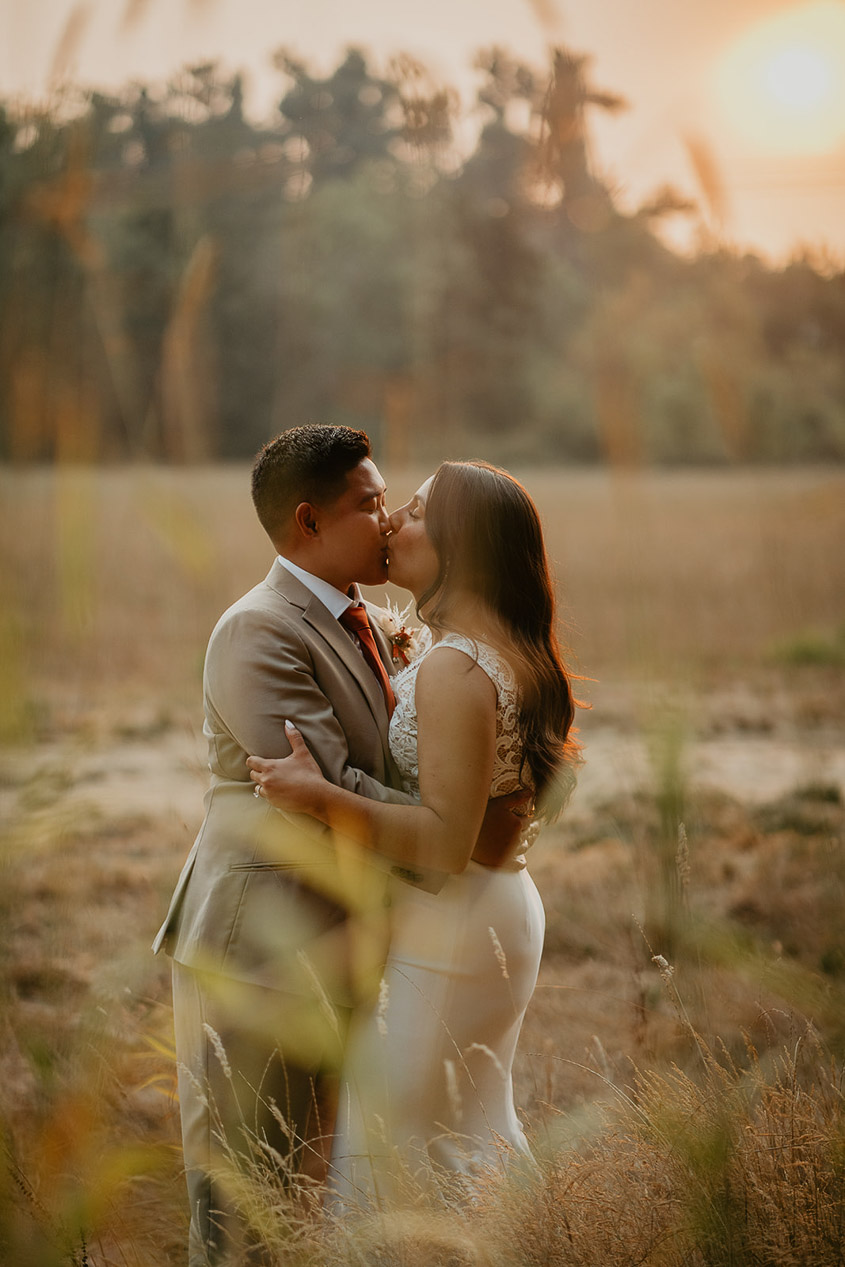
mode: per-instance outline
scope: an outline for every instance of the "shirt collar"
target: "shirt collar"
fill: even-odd
[[[306,571],[280,554],[277,561],[298,580],[325,606],[335,619],[339,619],[347,609],[361,601],[361,593],[356,583],[352,585],[352,594],[346,594],[324,580]]]

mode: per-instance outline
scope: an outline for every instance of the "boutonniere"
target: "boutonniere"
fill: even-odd
[[[407,626],[405,622],[408,618],[412,608],[411,602],[401,611],[387,599],[385,607],[377,609],[373,614],[374,620],[391,645],[391,653],[393,661],[400,661],[406,667],[420,652],[422,645],[422,630],[418,627]]]

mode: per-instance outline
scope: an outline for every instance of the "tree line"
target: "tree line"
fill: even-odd
[[[474,454],[507,463],[687,463],[839,461],[845,457],[845,274],[802,255],[780,269],[721,245],[704,213],[666,187],[633,212],[624,210],[591,161],[589,126],[593,112],[624,109],[620,97],[591,86],[588,59],[559,48],[543,73],[494,49],[478,55],[477,131],[468,153],[457,154],[458,99],[409,57],[398,57],[378,72],[361,50],[349,50],[326,76],[285,53],[278,54],[279,102],[272,122],[260,125],[245,115],[241,80],[210,64],[184,70],[159,92],[135,84],[113,95],[94,92],[38,110],[0,103],[0,457],[18,461],[151,459],[184,462],[245,458],[285,426],[314,421],[363,426],[386,462],[400,463]],[[680,256],[661,241],[659,222],[671,215],[693,215],[700,227],[697,252]]]

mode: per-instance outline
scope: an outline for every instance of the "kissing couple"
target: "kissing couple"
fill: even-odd
[[[251,476],[254,506],[277,555],[266,578],[225,612],[211,635],[205,663],[204,705],[211,777],[202,825],[153,948],[170,954],[184,1156],[191,1212],[190,1267],[261,1253],[260,1236],[238,1215],[238,1174],[256,1161],[325,1185],[326,1207],[345,1213],[400,1197],[403,1183],[471,1191],[474,1178],[529,1152],[513,1101],[512,1068],[519,1031],[537,979],[544,932],[544,909],[523,857],[540,824],[557,816],[578,754],[571,732],[575,702],[556,636],[554,592],[537,509],[517,479],[483,462],[444,462],[400,510],[387,514],[385,485],[363,431],[311,424],[285,431],[260,451]],[[421,629],[411,635],[391,613],[362,602],[358,585],[383,585],[387,575],[414,598]]]

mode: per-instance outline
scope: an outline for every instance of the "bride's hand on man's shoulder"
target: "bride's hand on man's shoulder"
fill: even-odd
[[[249,755],[247,765],[250,771],[250,778],[255,786],[255,795],[267,800],[276,808],[306,813],[313,813],[318,793],[325,780],[319,766],[311,754],[300,732],[291,722],[285,721],[286,735],[291,746],[291,753],[289,757],[272,759]]]

